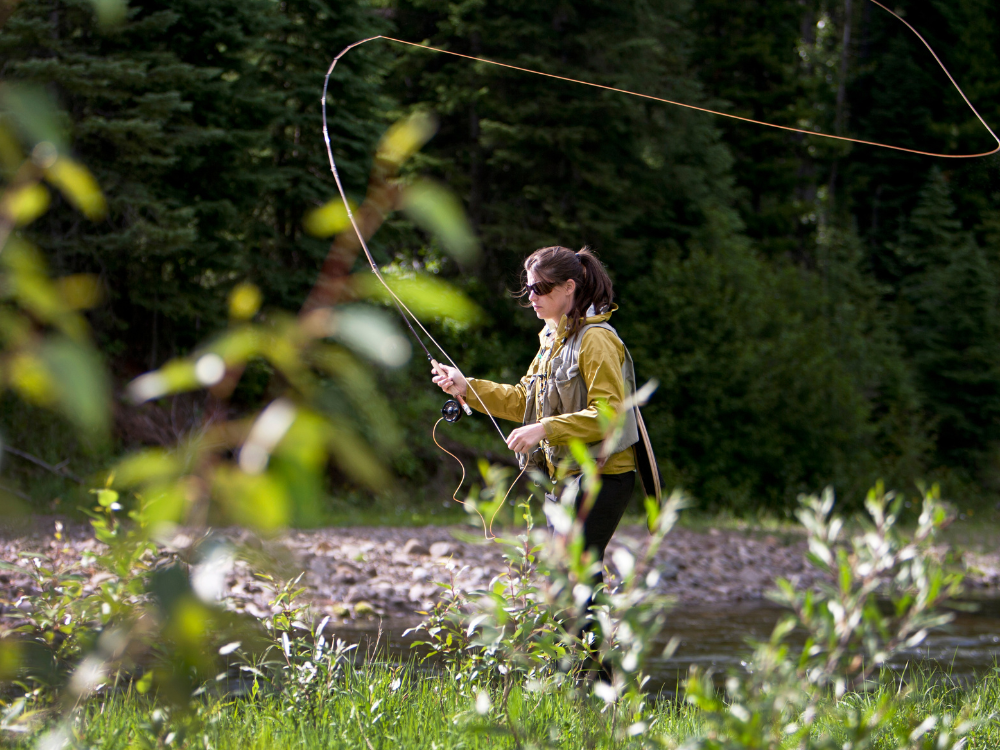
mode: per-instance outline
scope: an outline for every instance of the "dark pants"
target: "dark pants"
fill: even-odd
[[[591,586],[596,587],[603,583],[603,562],[605,551],[627,507],[635,485],[636,471],[631,471],[621,474],[601,475],[601,488],[591,508],[583,520],[583,532],[585,549],[591,551],[601,566],[590,582]],[[576,510],[579,517],[583,510],[585,494],[579,485],[576,500]],[[599,665],[598,670],[606,681],[611,682],[610,668]],[[593,628],[593,622],[583,624],[575,635],[579,636]],[[582,608],[585,613],[590,608],[593,598],[592,593]],[[578,476],[570,480],[580,484],[582,477]]]
[[[583,532],[585,549],[594,552],[596,560],[603,562],[605,551],[627,507],[634,488],[636,472],[631,471],[620,474],[601,475],[601,488],[592,506],[583,521]],[[578,516],[582,513],[585,494],[581,486],[577,492],[576,509]],[[582,476],[576,476],[568,481],[580,483]],[[598,574],[595,583],[603,580],[603,574]]]

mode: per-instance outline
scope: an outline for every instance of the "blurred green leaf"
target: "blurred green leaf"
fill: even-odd
[[[437,121],[433,114],[425,111],[418,111],[392,125],[386,132],[380,142],[377,149],[376,158],[399,165],[405,162],[433,136],[437,128]]]
[[[426,275],[388,275],[385,279],[397,296],[421,319],[449,318],[461,323],[472,324],[482,322],[485,316],[479,307],[461,292],[445,282]],[[364,273],[353,276],[353,284],[358,295],[390,304],[393,300],[374,274]]]
[[[24,350],[11,355],[8,361],[5,375],[8,382],[22,397],[31,402],[46,407],[51,407],[55,401],[55,383],[40,357],[35,352]]]
[[[14,677],[17,673],[21,666],[22,661],[21,648],[19,641],[8,637],[0,639],[0,682],[4,682]]]
[[[402,207],[406,214],[422,228],[439,239],[445,249],[459,262],[469,262],[475,260],[479,254],[478,242],[461,203],[457,196],[445,186],[430,180],[425,179],[408,186],[403,193]]]
[[[135,682],[135,686],[140,695],[145,695],[149,690],[152,685],[154,670],[147,670],[138,681]]]
[[[250,475],[229,466],[221,466],[215,473],[214,488],[233,522],[253,528],[261,532],[274,532],[287,525],[291,517],[291,509],[288,495],[285,486],[267,472]]]
[[[80,310],[93,308],[100,302],[102,295],[100,284],[97,276],[92,274],[76,274],[56,279],[54,283],[58,295],[65,307],[72,310]]]
[[[363,305],[350,305],[338,309],[332,318],[330,334],[360,354],[376,362],[391,367],[399,367],[408,362],[411,354],[410,340],[400,333],[393,318],[381,310]]]
[[[282,440],[294,423],[298,415],[298,409],[289,399],[279,398],[270,403],[255,419],[244,443],[239,452],[239,465],[244,472],[255,475],[259,474],[266,468],[271,454]]]
[[[110,388],[101,360],[95,351],[89,347],[62,337],[50,337],[41,345],[40,354],[53,383],[54,397],[62,412],[86,432],[103,434],[107,431],[110,413]]]
[[[41,322],[56,325],[68,335],[76,339],[83,339],[87,331],[86,322],[69,308],[63,292],[49,277],[42,256],[35,247],[17,237],[12,237],[0,257],[0,265],[10,271],[6,279],[9,292],[25,310]]]
[[[330,427],[319,414],[299,409],[296,413],[294,421],[282,437],[274,450],[274,454],[293,459],[303,467],[312,470],[318,470],[325,466],[327,455],[326,446]]]
[[[142,403],[168,395],[193,390],[202,386],[196,371],[196,363],[186,359],[171,360],[158,370],[144,374],[131,382],[127,388],[128,395],[135,403]]]
[[[115,487],[126,488],[141,486],[150,482],[173,478],[179,475],[183,470],[181,462],[172,454],[162,448],[155,448],[146,450],[128,457],[116,465],[113,474]]]
[[[262,296],[259,288],[254,284],[246,282],[237,285],[229,295],[229,313],[231,318],[242,321],[248,320],[256,314],[261,306]]]
[[[28,184],[7,195],[4,207],[4,212],[9,214],[14,222],[15,226],[24,226],[31,223],[46,211],[50,203],[50,196],[48,190],[40,184]]]
[[[180,524],[184,521],[188,503],[183,487],[175,482],[154,486],[142,492],[143,512],[142,518],[150,527],[153,533],[157,534],[157,528],[165,524]]]
[[[324,493],[328,455],[327,447],[330,427],[322,417],[312,412],[299,410],[295,420],[275,449],[268,465],[268,473],[284,485],[292,505],[293,518],[296,525],[320,523],[322,519],[321,501]]]
[[[107,204],[96,181],[85,166],[66,157],[59,157],[46,171],[46,179],[60,190],[69,202],[79,209],[88,218],[95,221],[104,218],[107,212]]]
[[[228,366],[242,364],[260,353],[261,345],[261,336],[257,328],[249,326],[235,328],[222,335],[209,346],[209,350],[219,355]]]
[[[325,204],[308,212],[303,220],[303,229],[312,236],[323,238],[330,237],[339,233],[351,226],[350,220],[342,199],[338,196]],[[356,208],[353,204],[351,208],[353,212]]]
[[[100,489],[91,491],[97,495],[98,502],[101,507],[108,508],[118,502],[119,498],[119,493],[110,489]]]
[[[348,398],[356,410],[366,418],[369,429],[369,433],[380,447],[390,451],[397,449],[401,442],[401,435],[388,403],[368,369],[346,349],[340,345],[328,344],[318,344],[311,349],[312,362],[316,367],[330,376]]]
[[[61,114],[52,96],[39,86],[19,83],[2,83],[0,87],[0,112],[5,112],[18,130],[22,138],[34,148],[35,144],[48,143],[57,152],[61,152],[65,147],[65,140],[61,120]]]
[[[340,420],[330,420],[333,427],[329,434],[329,446],[334,459],[343,472],[353,480],[375,490],[387,489],[391,484],[391,476],[361,437],[347,424]]]
[[[117,26],[124,22],[127,16],[128,6],[127,0],[90,0],[98,20],[99,25],[104,28],[109,28]]]
[[[22,163],[25,157],[16,137],[2,117],[0,117],[0,167],[7,173],[12,174],[17,170]],[[0,102],[0,112],[2,112],[2,102]]]

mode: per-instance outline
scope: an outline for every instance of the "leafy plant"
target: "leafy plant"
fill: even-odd
[[[899,715],[905,696],[883,691],[875,703],[850,700],[846,697],[878,688],[888,657],[899,648],[918,645],[932,628],[947,624],[952,615],[934,609],[959,591],[960,576],[942,571],[932,548],[935,533],[949,520],[935,487],[924,494],[922,511],[913,537],[908,537],[897,525],[904,500],[878,486],[867,495],[866,506],[869,516],[859,533],[844,539],[845,521],[833,513],[834,497],[831,489],[818,496],[803,497],[798,515],[807,530],[811,563],[830,574],[835,583],[816,591],[799,591],[783,579],[773,597],[791,611],[775,628],[769,641],[756,647],[749,676],[730,675],[724,696],[716,694],[710,673],[692,673],[686,687],[687,699],[703,711],[711,729],[705,737],[688,743],[690,748],[868,748],[890,727],[892,737],[881,736],[879,747],[914,748],[963,748],[966,735],[976,727],[968,714]],[[793,646],[788,639],[793,630],[806,635],[802,647]],[[838,726],[845,731],[831,732],[830,726]]]

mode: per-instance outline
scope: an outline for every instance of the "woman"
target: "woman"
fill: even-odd
[[[564,247],[548,247],[536,251],[524,261],[524,292],[537,316],[547,323],[540,334],[540,348],[527,373],[515,386],[466,377],[456,368],[441,365],[432,380],[450,395],[463,397],[471,407],[504,419],[523,422],[508,437],[507,446],[518,454],[522,467],[527,460],[564,486],[576,489],[576,513],[583,515],[584,492],[579,491],[580,471],[569,452],[569,442],[575,438],[588,444],[602,472],[601,490],[582,520],[585,546],[600,561],[628,503],[635,485],[636,463],[633,446],[639,439],[634,409],[628,409],[620,438],[611,446],[604,446],[597,405],[602,401],[621,414],[626,398],[636,391],[633,361],[615,330],[607,322],[615,310],[612,282],[602,264],[587,247],[577,252]]]

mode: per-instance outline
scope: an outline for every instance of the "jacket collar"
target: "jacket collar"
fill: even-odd
[[[583,321],[582,325],[588,325],[605,322],[610,319],[613,313],[618,310],[618,305],[612,304],[610,308],[600,314],[596,313],[593,306],[588,309],[587,314]],[[557,328],[555,338],[557,342],[566,338],[566,330],[568,322],[567,316],[563,315],[560,320]],[[540,333],[540,340],[544,341],[551,334],[550,327],[547,323]]]

